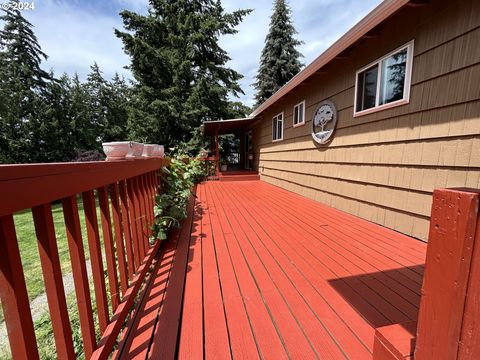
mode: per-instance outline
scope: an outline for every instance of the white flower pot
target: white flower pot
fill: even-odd
[[[142,156],[144,145],[144,144],[136,142],[131,142],[132,145],[131,146],[129,153],[127,154],[127,158],[141,158]]]
[[[164,146],[162,145],[155,144],[154,147],[153,151],[152,156],[155,157],[163,158],[164,154]]]
[[[153,153],[156,145],[154,144],[144,144],[142,156],[145,157],[149,157],[153,156]]]
[[[110,142],[102,143],[103,151],[107,157],[107,161],[118,160],[124,160],[129,152],[131,150],[132,146],[131,142],[127,141],[122,141],[120,142]]]

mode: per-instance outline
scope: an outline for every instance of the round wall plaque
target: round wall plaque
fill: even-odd
[[[312,124],[312,136],[315,141],[320,144],[324,145],[331,141],[336,127],[337,119],[337,113],[336,108],[333,102],[327,100],[321,102],[318,106],[314,114]]]

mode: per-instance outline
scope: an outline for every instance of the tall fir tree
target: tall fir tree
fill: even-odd
[[[109,94],[110,92],[109,98],[107,120],[107,124],[102,141],[118,141],[127,139],[128,106],[129,106],[131,95],[131,89],[128,85],[123,77],[120,77],[118,73],[115,74],[108,86]]]
[[[121,14],[126,32],[116,30],[116,34],[123,42],[125,51],[131,58],[131,69],[137,83],[133,97],[128,123],[130,137],[147,141],[164,143],[168,146],[189,138],[191,130],[199,125],[204,121],[228,117],[229,109],[229,95],[237,95],[242,92],[238,82],[242,75],[225,66],[230,59],[227,53],[218,45],[219,36],[236,33],[235,28],[251,10],[239,10],[232,13],[225,13],[219,0],[151,0],[148,15],[141,15],[125,10]]]
[[[33,31],[33,25],[24,18],[19,10],[7,10],[0,18],[4,23],[4,27],[0,32],[0,158],[0,162],[32,162],[32,140],[35,135],[35,125],[39,123],[35,121],[39,116],[38,112],[40,99],[39,95],[46,87],[50,77],[40,66],[42,59],[46,61],[47,57],[42,50]]]
[[[35,127],[34,136],[32,139],[32,146],[34,150],[31,155],[32,161],[39,162],[70,161],[74,156],[75,152],[74,145],[75,141],[72,130],[72,125],[71,121],[72,115],[71,109],[72,101],[70,93],[70,78],[64,73],[59,79],[49,82],[40,95],[42,101],[39,105],[38,114],[39,116],[34,119]],[[53,78],[53,72],[49,75]]]
[[[75,73],[70,82],[69,87],[70,100],[71,100],[69,111],[70,117],[70,127],[73,141],[71,146],[77,151],[95,150],[99,148],[97,129],[92,123],[91,106],[92,101],[88,90],[86,84],[82,84],[77,74]]]
[[[110,92],[108,87],[108,83],[104,78],[98,64],[94,62],[88,75],[85,86],[89,96],[90,111],[90,121],[93,128],[96,133],[97,146],[99,149],[100,144],[104,137],[105,132],[108,126],[108,107],[110,99]]]
[[[300,71],[303,65],[300,60],[303,55],[296,48],[303,43],[294,37],[297,33],[290,18],[291,12],[285,0],[275,0],[274,9],[271,19],[268,33],[265,40],[265,44],[261,54],[260,65],[254,85],[256,90],[255,100],[257,105],[261,104],[285,84]]]

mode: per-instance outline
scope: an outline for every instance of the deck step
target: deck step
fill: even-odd
[[[224,175],[219,178],[219,180],[224,182],[227,181],[247,181],[260,180],[260,176],[257,174],[251,174],[247,175]]]
[[[373,353],[373,360],[409,360],[414,358],[417,323],[416,320],[404,323],[385,326],[376,329],[375,334]]]

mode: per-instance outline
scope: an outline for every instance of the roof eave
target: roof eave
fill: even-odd
[[[362,38],[367,33],[407,4],[411,0],[385,0],[360,21],[331,46],[295,76],[281,88],[252,112],[249,117],[256,117],[296,87],[308,78],[316,73],[320,69],[334,59],[342,52]]]

